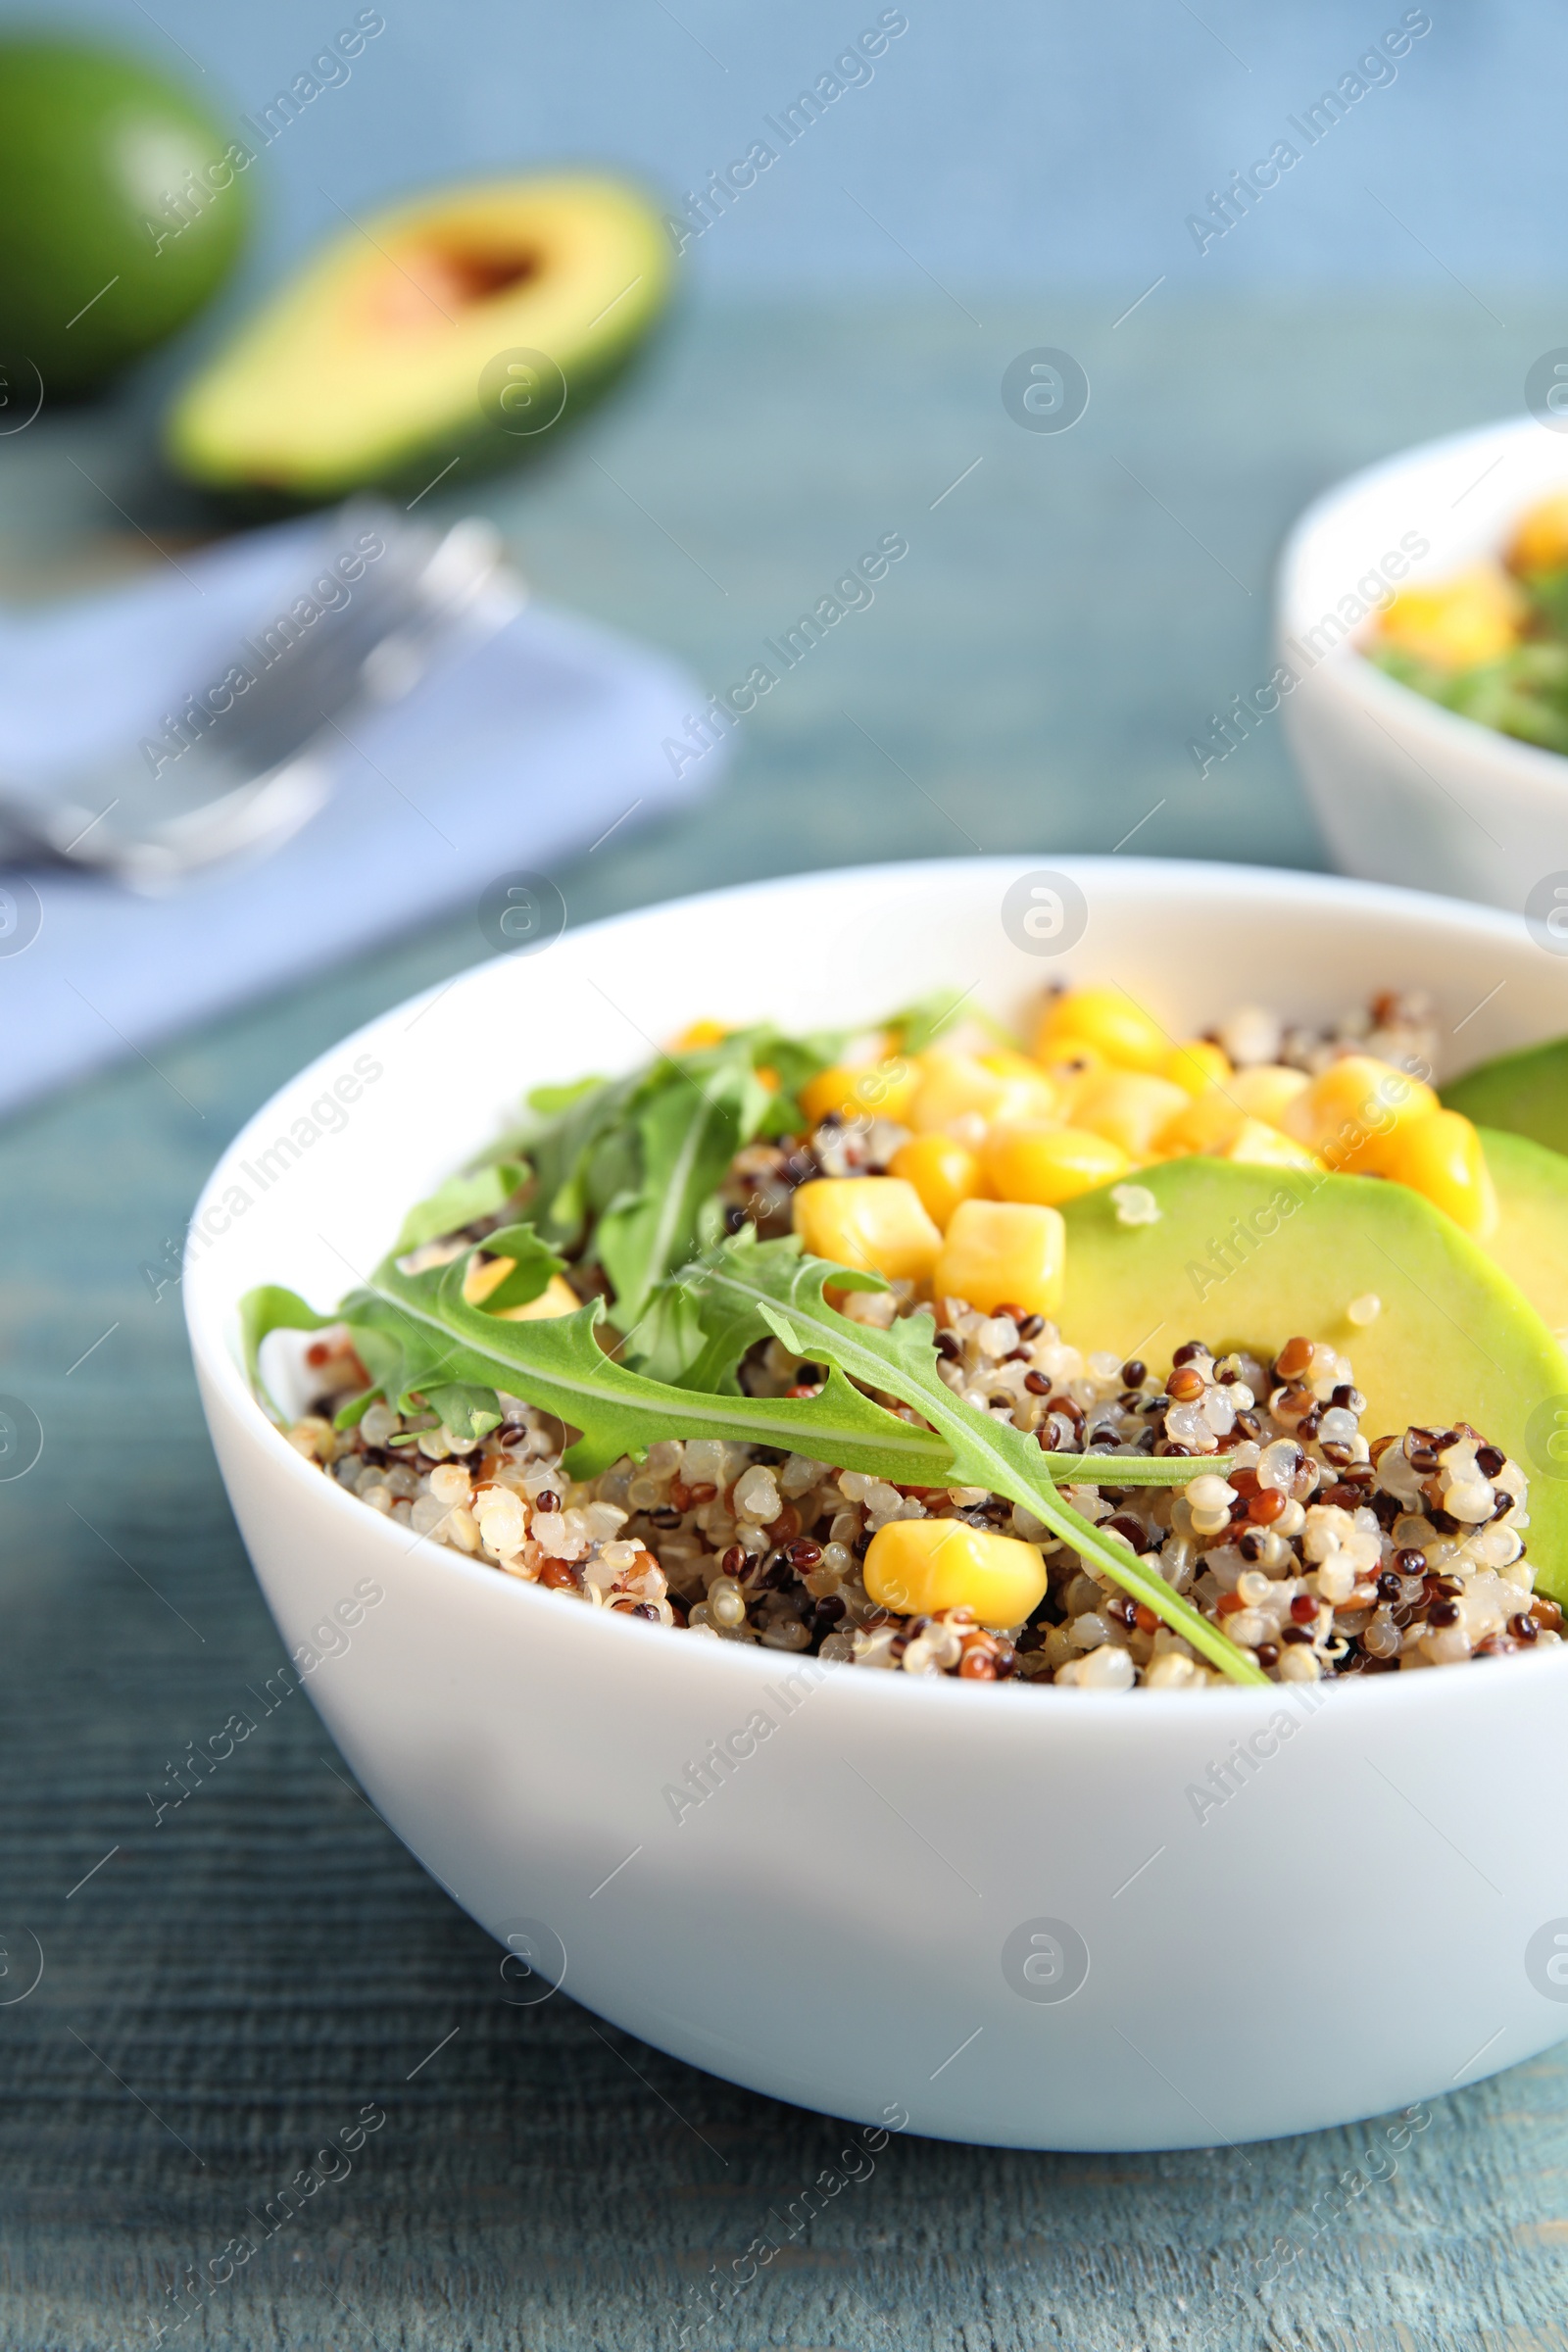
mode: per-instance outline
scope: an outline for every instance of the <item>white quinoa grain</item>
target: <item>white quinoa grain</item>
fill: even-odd
[[[1323,1599],[1337,1606],[1348,1599],[1356,1584],[1356,1571],[1341,1550],[1337,1550],[1318,1567],[1316,1578],[1317,1592]]]
[[[768,1523],[778,1517],[781,1504],[779,1490],[770,1471],[760,1466],[754,1466],[743,1474],[735,1486],[733,1501],[737,1515],[758,1523]]]
[[[1262,1006],[1242,1005],[1228,1015],[1215,1033],[1222,1049],[1236,1067],[1275,1062],[1281,1051],[1282,1027],[1278,1015]]]
[[[718,1626],[737,1627],[743,1622],[746,1612],[746,1601],[739,1585],[728,1576],[719,1576],[709,1588],[707,1606],[710,1619]]]
[[[561,1424],[503,1394],[501,1427],[482,1440],[461,1439],[425,1412],[403,1418],[378,1401],[353,1430],[335,1430],[336,1396],[364,1371],[346,1345],[320,1354],[321,1396],[287,1434],[339,1486],[413,1532],[610,1613],[629,1613],[714,1639],[896,1672],[1099,1689],[1209,1689],[1225,1679],[1176,1633],[1133,1606],[1113,1571],[1082,1557],[1029,1508],[976,1487],[904,1494],[889,1481],[722,1439],[661,1442],[584,1481],[564,1470]],[[1218,1359],[1200,1341],[1181,1346],[1176,1398],[1154,1370],[1101,1349],[1084,1356],[1042,1317],[983,1312],[945,1298],[934,1310],[945,1379],[976,1406],[1059,1453],[1093,1454],[1060,1495],[1101,1529],[1102,1542],[1186,1596],[1277,1681],[1436,1667],[1559,1643],[1560,1611],[1533,1591],[1524,1473],[1485,1437],[1428,1427],[1377,1438],[1375,1464],[1350,1363],[1330,1342],[1301,1337],[1266,1364],[1243,1349]],[[904,1621],[872,1602],[862,1580],[866,1544],[879,1528],[931,1513],[1038,1545],[1049,1578],[1044,1600],[1025,1626],[990,1631],[961,1606]],[[1116,1454],[1224,1451],[1228,1474],[1199,1464],[1186,1491],[1117,1486]],[[742,1387],[756,1396],[782,1396],[817,1367],[773,1340],[750,1351]],[[860,1301],[863,1321],[923,1312],[906,1282]],[[839,1135],[847,1174],[873,1172],[858,1130]],[[788,1152],[766,1142],[748,1149],[775,1173]]]
[[[1160,1221],[1163,1212],[1154,1194],[1148,1187],[1125,1181],[1112,1187],[1110,1194],[1117,1223],[1126,1227],[1148,1226]]]
[[[1472,1646],[1471,1636],[1461,1623],[1427,1633],[1421,1640],[1420,1649],[1433,1664],[1452,1664],[1469,1657]]]
[[[1126,1649],[1108,1645],[1091,1651],[1078,1662],[1077,1687],[1105,1690],[1126,1690],[1132,1689],[1136,1680],[1133,1662]]]
[[[1151,1689],[1190,1690],[1202,1687],[1206,1678],[1189,1657],[1175,1652],[1164,1652],[1153,1659],[1145,1676],[1145,1687]]]
[[[1491,1520],[1495,1498],[1493,1488],[1486,1480],[1476,1479],[1449,1486],[1445,1492],[1444,1506],[1451,1516],[1466,1524],[1481,1525]]]

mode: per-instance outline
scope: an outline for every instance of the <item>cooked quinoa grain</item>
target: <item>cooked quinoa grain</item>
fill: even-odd
[[[982,1153],[1047,1101],[1046,1122],[1104,1151],[1117,1130],[1093,1089],[1099,1062],[1118,1085],[1159,1098],[1160,1130],[1110,1151],[1128,1169],[1108,1190],[1118,1225],[1158,1223],[1160,1199],[1140,1176],[1162,1157],[1211,1150],[1267,1165],[1301,1165],[1300,1133],[1329,1156],[1305,1160],[1334,1182],[1335,1086],[1374,1063],[1408,1093],[1439,1054],[1433,1001],[1419,990],[1389,990],[1322,1027],[1290,1024],[1263,1006],[1241,1005],[1203,1038],[1173,1046],[1148,1017],[1096,989],[1048,997],[1034,1064],[1017,1052],[984,1057],[903,1050],[787,1085],[777,1121],[751,1124],[694,1230],[773,1243],[808,1225],[795,1195],[825,1178],[841,1203],[850,1178],[899,1178],[879,1198],[904,1197],[902,1241],[943,1238],[947,1260],[872,1258],[920,1279],[836,1296],[846,1318],[884,1330],[902,1315],[931,1317],[940,1377],[968,1405],[1083,1463],[1062,1498],[1278,1682],[1312,1682],[1457,1664],[1559,1643],[1562,1610],[1533,1590],[1526,1477],[1504,1449],[1468,1424],[1372,1434],[1350,1358],[1312,1335],[1293,1335],[1272,1354],[1215,1351],[1198,1336],[1175,1348],[1168,1376],[1110,1352],[1081,1354],[1041,1311],[927,1294],[946,1280],[986,1294],[987,1273],[945,1246],[993,1182],[1022,1215],[1054,1215],[1058,1164],[1013,1171],[1014,1192]],[[564,1467],[575,1432],[503,1392],[501,1424],[481,1440],[462,1441],[430,1411],[401,1415],[378,1396],[352,1430],[336,1429],[336,1408],[370,1386],[347,1329],[322,1332],[305,1351],[316,1396],[288,1441],[366,1506],[496,1571],[597,1606],[701,1636],[887,1671],[1100,1690],[1200,1690],[1228,1680],[1178,1632],[1022,1506],[983,1489],[902,1487],[809,1458],[715,1438],[657,1444],[583,1483]],[[489,1238],[530,1212],[530,1177],[508,1157],[509,1200],[396,1260],[411,1278],[469,1253],[486,1298],[514,1262]],[[814,1396],[829,1369],[768,1339],[743,1359],[738,1384],[751,1396]],[[562,1243],[565,1299],[616,1301],[588,1215]],[[960,1592],[990,1607],[1022,1606],[1041,1585],[1045,1593],[1019,1623],[991,1624],[962,1604],[902,1615],[881,1604]],[[1180,1455],[1196,1472],[1183,1487],[1118,1484],[1118,1458]],[[1426,1172],[1406,1179],[1463,1223],[1482,1197]],[[958,1522],[1004,1544],[893,1533],[866,1556],[882,1530],[929,1519]],[[797,1049],[772,1030],[753,1075],[772,1094],[782,1083],[770,1061]],[[1367,1290],[1343,1308],[1353,1335],[1378,1323],[1384,1301]],[[856,1264],[857,1238],[834,1230],[807,1245],[813,1253]],[[983,1561],[971,1578],[919,1567],[956,1548]],[[1243,1134],[1224,1085],[1250,1086]],[[1033,1278],[1010,1258],[997,1285]],[[1030,1295],[1036,1307],[1060,1295],[1042,1282]]]
[[[642,1463],[623,1458],[589,1483],[572,1481],[561,1459],[569,1433],[520,1400],[502,1396],[503,1424],[482,1441],[462,1444],[431,1415],[400,1416],[376,1401],[353,1431],[333,1430],[333,1404],[367,1382],[349,1348],[329,1334],[308,1351],[322,1393],[287,1434],[297,1449],[361,1500],[416,1534],[571,1598],[702,1636],[888,1671],[1105,1690],[1200,1689],[1225,1680],[1174,1633],[1019,1505],[979,1489],[906,1489],[797,1455],[717,1441],[653,1444]],[[1557,1643],[1562,1612],[1532,1590],[1525,1474],[1468,1424],[1365,1438],[1351,1361],[1324,1343],[1295,1336],[1269,1360],[1187,1342],[1163,1384],[1140,1362],[1076,1350],[1040,1315],[981,1314],[957,1298],[935,1302],[941,1377],[972,1404],[1035,1436],[1044,1449],[1084,1455],[1084,1478],[1064,1497],[1252,1655],[1271,1681],[1303,1682],[1449,1665]],[[896,1617],[870,1599],[861,1573],[870,1538],[896,1519],[956,1518],[1040,1547],[1049,1590],[1026,1623],[989,1627],[964,1606]],[[1184,1490],[1118,1487],[1118,1454],[1226,1455],[1227,1474],[1200,1473]],[[753,1395],[809,1391],[823,1370],[771,1340],[755,1348],[742,1373]],[[912,1307],[896,1290],[851,1296],[850,1309],[880,1321]],[[787,1192],[793,1172],[769,1160],[762,1182]]]

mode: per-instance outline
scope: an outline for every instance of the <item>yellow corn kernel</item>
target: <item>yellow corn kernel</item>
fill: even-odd
[[[979,1155],[966,1145],[939,1132],[909,1138],[894,1154],[889,1164],[893,1176],[911,1183],[929,1216],[944,1232],[956,1208],[964,1200],[981,1196],[986,1189]]]
[[[1521,591],[1505,573],[1492,565],[1480,565],[1438,583],[1410,586],[1397,593],[1381,614],[1378,631],[1383,641],[1442,669],[1460,670],[1499,659],[1517,643],[1528,612]]]
[[[1307,1170],[1321,1170],[1324,1164],[1310,1150],[1274,1127],[1250,1116],[1244,1116],[1236,1131],[1219,1156],[1236,1163]]]
[[[552,1277],[545,1290],[533,1299],[499,1311],[496,1319],[516,1321],[551,1318],[575,1312],[582,1302],[564,1276],[558,1274]]]
[[[1038,1061],[1021,1052],[1011,1049],[993,1049],[978,1054],[974,1056],[983,1066],[999,1076],[1038,1079],[1041,1073]]]
[[[1242,1111],[1270,1125],[1280,1125],[1288,1104],[1305,1092],[1311,1082],[1306,1072],[1282,1064],[1255,1064],[1236,1072],[1226,1084],[1227,1093]]]
[[[1035,1041],[1036,1057],[1044,1062],[1056,1056],[1061,1046],[1082,1042],[1097,1047],[1110,1063],[1127,1070],[1157,1072],[1171,1050],[1168,1035],[1124,990],[1113,986],[1098,986],[1069,991],[1050,1001],[1042,1017]]]
[[[1056,1092],[1041,1069],[1021,1061],[1018,1068],[1000,1072],[978,1057],[952,1049],[933,1049],[917,1058],[922,1080],[907,1112],[907,1122],[920,1134],[950,1129],[955,1122],[977,1115],[983,1123],[1054,1116],[1056,1108]]]
[[[921,1073],[915,1061],[901,1055],[890,1055],[875,1063],[856,1068],[835,1065],[817,1074],[803,1087],[800,1098],[803,1109],[813,1125],[833,1112],[842,1117],[881,1117],[901,1124],[906,1123],[909,1106],[921,1083]]]
[[[1232,1098],[1232,1089],[1228,1080],[1224,1088],[1215,1086],[1191,1101],[1155,1135],[1152,1155],[1162,1158],[1223,1152],[1247,1116]]]
[[[926,1281],[942,1247],[942,1234],[928,1214],[913,1185],[898,1177],[821,1178],[801,1186],[793,1195],[793,1223],[807,1252],[841,1265],[875,1271],[892,1280]]]
[[[1018,1304],[1027,1311],[1053,1316],[1060,1305],[1065,1274],[1065,1224],[1057,1208],[1048,1205],[970,1200],[959,1204],[950,1223],[931,1281],[936,1295],[959,1298],[988,1315],[1004,1302]]]
[[[1494,1188],[1477,1130],[1469,1119],[1457,1111],[1442,1108],[1399,1129],[1383,1171],[1393,1180],[1409,1186],[1450,1215],[1467,1233],[1484,1242],[1495,1228],[1498,1213]]]
[[[521,1320],[547,1317],[575,1312],[582,1302],[567,1281],[559,1273],[552,1276],[544,1291],[533,1299],[512,1307],[497,1310],[497,1319]],[[481,1262],[476,1258],[471,1261],[465,1277],[463,1297],[467,1304],[480,1305],[499,1288],[514,1270],[516,1261],[511,1257],[501,1256]]]
[[[675,1054],[695,1052],[718,1044],[730,1033],[727,1025],[709,1018],[694,1020],[672,1042],[669,1051]]]
[[[983,1149],[982,1162],[991,1190],[1004,1201],[1054,1205],[1127,1174],[1132,1164],[1120,1146],[1107,1138],[1085,1129],[1037,1123],[993,1129]]]
[[[1347,1055],[1334,1062],[1287,1104],[1279,1122],[1285,1132],[1320,1154],[1332,1171],[1382,1174],[1400,1129],[1431,1114],[1440,1106],[1432,1088],[1384,1060],[1365,1055]]]
[[[465,1275],[463,1293],[465,1303],[479,1306],[505,1280],[514,1269],[516,1260],[503,1256],[482,1260],[476,1256],[471,1258]]]
[[[1152,1157],[1156,1138],[1191,1102],[1186,1092],[1172,1081],[1148,1073],[1111,1069],[1083,1085],[1074,1107],[1074,1124],[1114,1141],[1137,1163]]]
[[[1568,492],[1559,492],[1530,508],[1518,522],[1506,558],[1509,570],[1523,577],[1568,568]]]
[[[1069,1040],[1040,1059],[1040,1065],[1055,1091],[1057,1115],[1064,1120],[1071,1119],[1078,1096],[1088,1082],[1111,1066],[1099,1049],[1082,1042]]]
[[[1180,1086],[1190,1097],[1197,1099],[1210,1087],[1227,1082],[1232,1074],[1232,1064],[1221,1047],[1207,1040],[1188,1040],[1170,1048],[1157,1073]]]
[[[923,1614],[962,1605],[970,1606],[981,1625],[996,1629],[1014,1628],[1026,1620],[1044,1597],[1048,1582],[1043,1552],[1030,1544],[974,1527],[957,1519],[927,1518],[892,1521],[877,1531],[867,1547],[862,1572],[866,1592],[877,1605],[902,1615]]]
[[[1097,1047],[1083,1040],[1069,1038],[1044,1049],[1036,1058],[1036,1066],[1044,1069],[1048,1077],[1058,1086],[1081,1083],[1087,1076],[1098,1073],[1111,1066],[1107,1056]]]

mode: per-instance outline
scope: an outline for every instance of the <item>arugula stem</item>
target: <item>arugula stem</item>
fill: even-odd
[[[974,1487],[1007,1496],[1077,1552],[1084,1562],[1144,1605],[1234,1683],[1269,1687],[1255,1660],[1119,1543],[1109,1541],[1057,1492],[1060,1485],[1164,1487],[1229,1468],[1229,1457],[1043,1453],[1032,1436],[958,1397],[938,1375],[935,1351],[918,1318],[900,1319],[888,1330],[856,1322],[828,1305],[821,1293],[827,1279],[867,1288],[820,1259],[767,1259],[755,1252],[706,1266],[694,1279],[742,1306],[745,1331],[774,1333],[802,1358],[828,1362],[828,1384],[814,1398],[760,1398],[669,1385],[637,1373],[602,1352],[593,1335],[598,1303],[569,1316],[518,1322],[485,1312],[463,1297],[466,1259],[408,1277],[390,1259],[339,1308],[374,1380],[399,1409],[435,1390],[437,1407],[494,1424],[496,1388],[521,1396],[584,1433],[570,1466],[579,1477],[659,1438],[702,1437],[777,1446],[914,1488]],[[327,1321],[288,1293],[274,1289],[252,1294],[245,1303],[248,1353],[272,1327],[319,1328]],[[920,1419],[912,1424],[873,1399],[896,1396]]]
[[[1145,1455],[1098,1452],[1067,1453],[1041,1451],[1038,1458],[1056,1485],[1090,1485],[1121,1488],[1154,1488],[1184,1486],[1200,1475],[1210,1474],[1226,1477],[1233,1465],[1233,1456],[1224,1454],[1197,1457]],[[1097,1465],[1115,1470],[1113,1477],[1092,1474]]]
[[[1102,1540],[1095,1525],[1063,1500],[1049,1479],[1035,1484],[1031,1493],[1027,1478],[1010,1487],[999,1476],[996,1491],[1008,1493],[1068,1542],[1079,1556],[1096,1564],[1136,1600],[1142,1602],[1237,1684],[1267,1687],[1268,1679],[1253,1659],[1159,1577],[1145,1573],[1131,1552]]]
[[[827,1306],[825,1299],[803,1299],[799,1281],[786,1303],[780,1302],[731,1265],[712,1270],[706,1279],[719,1287],[752,1294],[765,1321],[791,1327],[790,1341],[802,1355],[825,1356],[859,1384],[903,1396],[951,1444],[963,1484],[983,1484],[1024,1507],[1131,1596],[1144,1604],[1236,1684],[1268,1687],[1268,1678],[1254,1660],[1164,1581],[1141,1569],[1130,1550],[1102,1539],[1095,1525],[1061,1498],[1033,1439],[956,1396],[932,1370],[917,1369],[901,1348]],[[1077,1465],[1079,1483],[1113,1483],[1107,1467],[1120,1456],[1065,1456]],[[1091,1464],[1107,1465],[1099,1482],[1083,1472]],[[1205,1458],[1185,1464],[1191,1476],[1212,1464]],[[809,1282],[808,1266],[803,1261],[799,1274]]]

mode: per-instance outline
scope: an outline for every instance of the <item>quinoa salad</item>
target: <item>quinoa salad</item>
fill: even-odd
[[[1362,639],[1362,651],[1371,662],[1401,684],[1471,721],[1562,755],[1568,752],[1568,493],[1557,491],[1516,516],[1503,546],[1454,574],[1417,579],[1388,595]]]
[[[1226,1291],[1156,1294],[1160,1267],[1179,1258],[1191,1187],[1217,1184],[1244,1239],[1293,1215],[1393,1216],[1498,1294],[1498,1329],[1520,1331],[1522,1395],[1549,1375],[1556,1342],[1485,1251],[1501,1212],[1482,1131],[1429,1086],[1435,1041],[1428,1001],[1392,991],[1327,1028],[1292,1027],[1261,1007],[1243,1007],[1202,1039],[1173,1040],[1107,989],[1057,992],[1040,1009],[1032,1053],[921,1007],[859,1042],[697,1027],[632,1078],[543,1091],[518,1134],[414,1211],[372,1286],[320,1314],[283,1291],[253,1294],[251,1358],[279,1327],[297,1331],[287,1442],[360,1503],[429,1543],[576,1602],[698,1636],[855,1666],[1054,1689],[1196,1690],[1232,1681],[1306,1683],[1495,1659],[1559,1643],[1563,1608],[1537,1581],[1520,1434],[1442,1414],[1389,1423],[1356,1381],[1364,1345],[1389,1395],[1420,1396],[1421,1365],[1391,1390],[1384,1367],[1395,1310],[1369,1289],[1345,1298],[1331,1328],[1236,1331]],[[1074,1315],[1073,1272],[1122,1262],[1153,1300],[1187,1314],[1146,1356],[1102,1346],[1093,1292]],[[700,1150],[680,1131],[693,1180],[672,1209],[668,1153],[682,1118],[703,1121]],[[415,1318],[444,1335],[413,1345]]]

